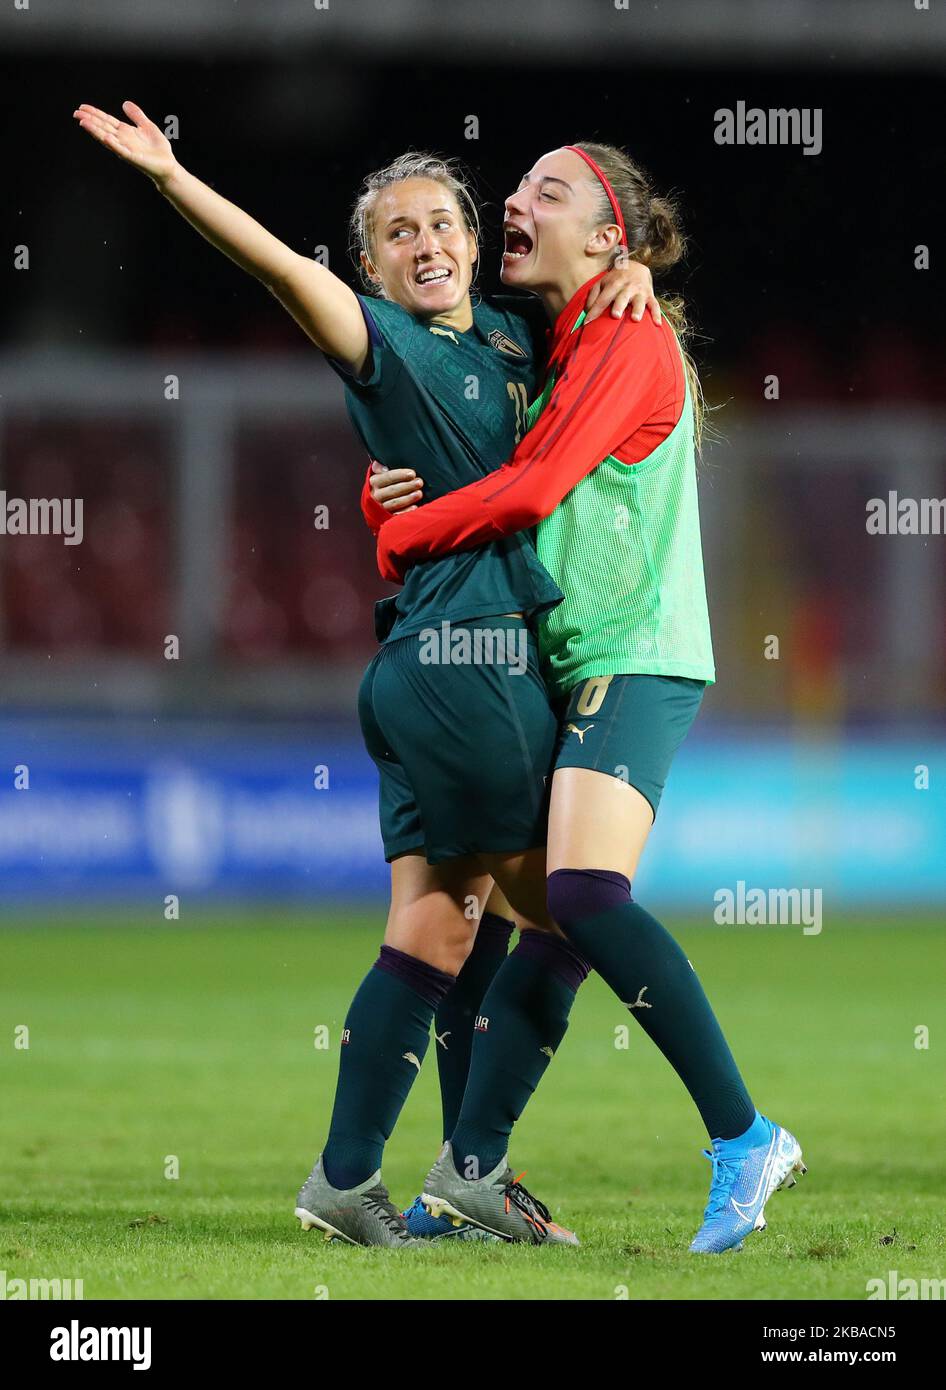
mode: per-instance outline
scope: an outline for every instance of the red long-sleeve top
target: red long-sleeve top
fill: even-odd
[[[455,550],[466,550],[534,526],[551,513],[569,491],[609,454],[630,466],[648,456],[670,433],[682,414],[685,397],[684,367],[670,326],[665,319],[657,326],[648,312],[640,321],[605,315],[572,331],[581,313],[592,281],[582,286],[561,312],[553,328],[548,369],[557,373],[550,400],[535,425],[523,438],[506,464],[488,476],[402,516],[391,516],[378,531],[378,568],[385,579],[399,581],[412,565]],[[380,509],[372,501],[371,528]]]
[[[369,465],[362,490],[360,502],[362,514],[366,523],[376,538],[382,526],[387,522],[393,519],[394,514],[387,511],[382,504],[375,501],[370,487],[372,475],[373,461]]]

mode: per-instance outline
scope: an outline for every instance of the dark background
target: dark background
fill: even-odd
[[[6,168],[15,237],[30,235],[37,270],[27,278],[6,267],[4,336],[13,341],[174,347],[305,349],[297,328],[276,304],[168,210],[147,180],[121,168],[72,124],[71,109],[84,100],[117,114],[129,96],[159,122],[171,111],[181,119],[178,159],[299,251],[327,244],[333,270],[347,266],[347,215],[363,175],[411,146],[462,157],[475,175],[484,213],[483,291],[497,286],[497,229],[504,197],[540,152],[585,137],[623,144],[652,174],[658,187],[678,190],[690,239],[688,264],[667,283],[686,292],[707,342],[700,354],[708,382],[727,373],[726,387],[754,396],[760,352],[768,370],[789,372],[795,394],[832,400],[938,399],[944,364],[937,255],[918,283],[913,247],[936,242],[944,162],[936,131],[943,93],[940,74],[883,71],[677,70],[650,61],[627,70],[518,66],[507,58],[477,67],[370,61],[329,50],[316,56],[259,61],[56,58],[3,64],[2,87],[29,136],[9,142]],[[743,98],[749,106],[823,108],[823,151],[815,158],[794,147],[720,147],[714,143],[714,112]],[[468,114],[479,116],[479,140],[463,138]]]

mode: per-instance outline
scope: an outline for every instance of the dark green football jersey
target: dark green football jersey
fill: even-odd
[[[424,501],[430,501],[482,478],[506,462],[527,426],[526,410],[543,365],[539,324],[529,316],[484,302],[473,307],[474,326],[464,332],[414,317],[392,301],[360,298],[371,340],[370,372],[359,382],[333,362],[345,383],[349,416],[369,455],[389,468],[412,467],[424,481]],[[411,568],[401,593],[376,605],[376,629],[382,642],[412,634],[435,623],[519,612],[531,618],[554,607],[564,596],[537,558],[532,533],[520,533],[472,551],[447,555]]]

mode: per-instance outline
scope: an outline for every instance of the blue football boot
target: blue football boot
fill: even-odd
[[[703,1222],[690,1247],[692,1253],[718,1254],[730,1249],[741,1249],[744,1237],[756,1230],[765,1229],[764,1210],[769,1197],[777,1190],[794,1186],[798,1175],[807,1172],[799,1143],[790,1132],[757,1113],[754,1123],[744,1134],[731,1140],[712,1140],[712,1151],[702,1151],[712,1164],[712,1180]]]

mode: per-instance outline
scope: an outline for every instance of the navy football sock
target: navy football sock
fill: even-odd
[[[345,1190],[363,1183],[380,1168],[384,1145],[391,1133],[426,1053],[433,1012],[456,978],[397,949],[382,945],[379,958],[362,982],[349,1009],[342,1038],[338,1081],[329,1135],[322,1157],[325,1174],[331,1186]]]
[[[711,1138],[729,1139],[743,1134],[753,1122],[756,1112],[713,1010],[685,953],[663,926],[630,897],[630,880],[612,871],[562,869],[549,874],[548,909],[568,937],[614,991],[677,1072],[695,1102]]]
[[[507,956],[509,941],[514,924],[497,914],[486,912],[481,918],[472,950],[457,976],[454,984],[444,997],[437,1010],[434,1023],[438,1069],[441,1093],[444,1140],[449,1138],[455,1128],[468,1078],[476,1018],[482,1013],[483,1000],[497,972]]]
[[[483,1177],[493,1170],[507,1152],[511,1130],[540,1080],[565,1033],[577,989],[589,971],[586,963],[564,938],[535,930],[522,931],[518,945],[503,963],[483,1001],[481,1017],[477,1021],[468,1080],[456,1129],[451,1137],[455,1167],[465,1178]]]

